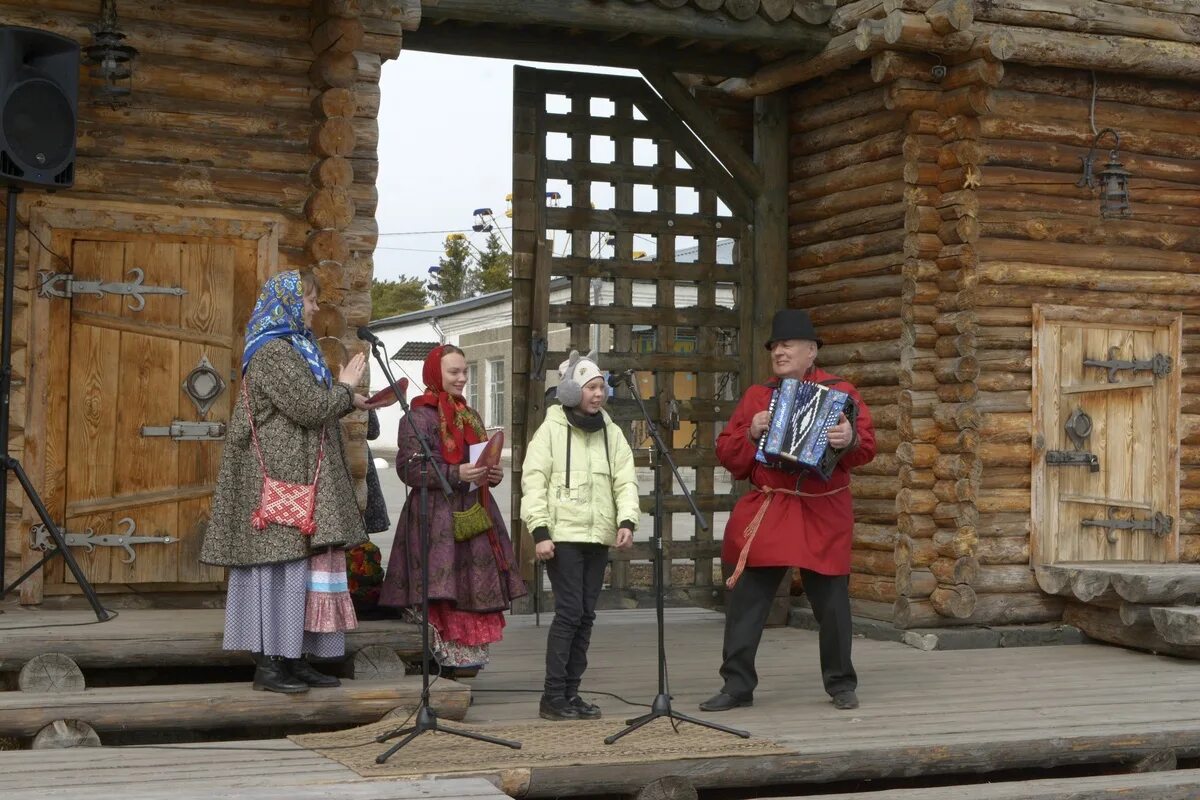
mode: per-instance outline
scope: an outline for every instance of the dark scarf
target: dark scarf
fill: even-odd
[[[568,421],[568,431],[566,447],[566,477],[565,484],[566,488],[570,489],[571,463],[571,444],[573,436],[570,427],[576,427],[588,434],[597,431],[603,431],[605,446],[606,459],[609,458],[607,429],[603,414],[599,412],[591,415],[583,413],[574,407],[568,408],[564,406],[564,411]]]

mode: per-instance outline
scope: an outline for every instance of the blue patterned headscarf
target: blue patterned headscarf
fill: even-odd
[[[252,357],[263,344],[275,338],[284,338],[304,357],[318,382],[326,386],[332,386],[332,375],[325,362],[314,336],[304,323],[303,314],[303,302],[304,290],[298,271],[286,271],[272,276],[264,285],[248,323],[242,360],[243,376]]]

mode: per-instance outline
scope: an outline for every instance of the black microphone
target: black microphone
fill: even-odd
[[[632,368],[619,373],[612,373],[608,376],[607,381],[608,385],[613,388],[618,388],[624,385],[627,378],[633,375],[634,371]]]
[[[357,328],[357,337],[361,340],[369,343],[374,347],[378,347],[382,345],[382,341],[365,326]]]

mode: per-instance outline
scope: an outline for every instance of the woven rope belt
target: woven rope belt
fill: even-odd
[[[744,540],[734,572],[726,581],[727,588],[733,589],[744,570],[753,540],[776,494],[783,494],[798,497],[814,498],[831,496],[848,490],[849,484],[823,493],[808,493],[782,488],[764,487],[754,486],[751,490],[767,495],[756,514],[745,530]]]

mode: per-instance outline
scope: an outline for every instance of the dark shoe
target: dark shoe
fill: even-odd
[[[832,698],[832,703],[835,708],[842,710],[849,710],[859,708],[859,701],[854,690],[847,690],[836,693]]]
[[[257,667],[253,681],[253,689],[281,693],[303,693],[309,691],[309,685],[293,676],[288,668],[287,661],[281,657],[263,656],[256,656]]]
[[[747,707],[753,705],[752,697],[742,699],[736,698],[722,691],[700,704],[699,707],[701,711],[710,712],[720,712],[730,710],[739,707]]]
[[[289,660],[289,666],[293,677],[311,687],[327,688],[340,686],[341,682],[337,677],[324,674],[316,669],[304,659]]]
[[[564,696],[556,696],[548,697],[543,695],[539,707],[539,716],[544,719],[555,721],[577,720],[581,717],[578,712]]]
[[[601,709],[597,705],[586,702],[577,694],[568,698],[568,702],[571,708],[575,709],[577,714],[580,719],[599,719],[602,715]]]

